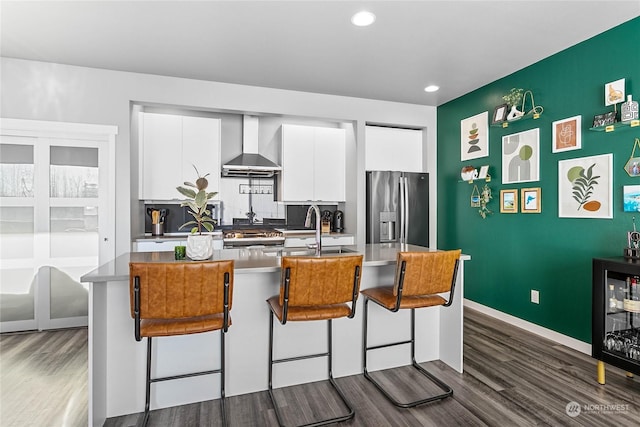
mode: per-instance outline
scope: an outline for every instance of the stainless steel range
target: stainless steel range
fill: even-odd
[[[263,228],[239,228],[230,230],[223,231],[223,240],[225,248],[229,248],[248,247],[252,246],[256,247],[267,246],[284,246],[284,242],[285,238],[283,233],[279,230]]]

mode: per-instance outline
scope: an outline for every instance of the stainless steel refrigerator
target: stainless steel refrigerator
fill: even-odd
[[[398,242],[425,246],[429,246],[429,181],[427,173],[421,173],[390,171],[367,171],[366,176],[366,203],[367,207],[366,216],[367,227],[366,234],[366,243]]]

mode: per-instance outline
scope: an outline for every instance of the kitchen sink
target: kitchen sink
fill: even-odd
[[[267,256],[275,256],[279,257],[284,256],[310,256],[315,255],[315,249],[311,248],[271,248],[267,247],[262,249],[263,254]],[[321,255],[330,255],[346,253],[358,253],[354,250],[340,246],[329,246],[321,249]]]

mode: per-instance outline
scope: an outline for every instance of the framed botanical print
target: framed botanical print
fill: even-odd
[[[613,208],[612,204],[613,182],[612,173],[613,153],[558,161],[558,197],[559,217],[578,218],[613,218]]]

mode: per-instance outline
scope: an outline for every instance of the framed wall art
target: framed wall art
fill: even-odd
[[[509,189],[507,190],[500,190],[500,213],[518,213],[518,189]]]
[[[636,177],[640,176],[640,157],[635,157],[635,149],[638,148],[640,152],[640,138],[635,138],[633,149],[629,159],[625,165],[625,170],[630,177]]]
[[[493,114],[491,124],[499,124],[505,121],[508,113],[509,112],[508,105],[507,103],[500,105],[495,108]]]
[[[623,188],[623,208],[624,212],[640,212],[640,185],[624,185]]]
[[[605,105],[607,106],[619,103],[625,101],[625,79],[619,79],[619,80],[607,83],[604,88],[605,101]]]
[[[480,167],[478,175],[478,179],[486,179],[490,176],[488,174],[489,166],[490,165],[484,165]]]
[[[541,213],[541,188],[521,188],[521,213]]]
[[[614,110],[613,112],[603,113],[604,114],[595,115],[593,121],[593,127],[597,127],[610,125],[615,123],[616,116],[616,112]]]
[[[552,127],[552,152],[555,153],[566,151],[581,149],[581,115],[553,122]]]
[[[488,131],[488,113],[486,111],[477,115],[461,120],[461,161],[465,161],[478,158],[489,156]]]
[[[613,154],[608,154],[564,160],[558,162],[558,197],[559,217],[576,218],[613,218],[612,196],[613,186],[612,172]]]
[[[502,183],[507,184],[539,181],[539,129],[535,128],[530,130],[510,135],[506,135],[502,137]]]

